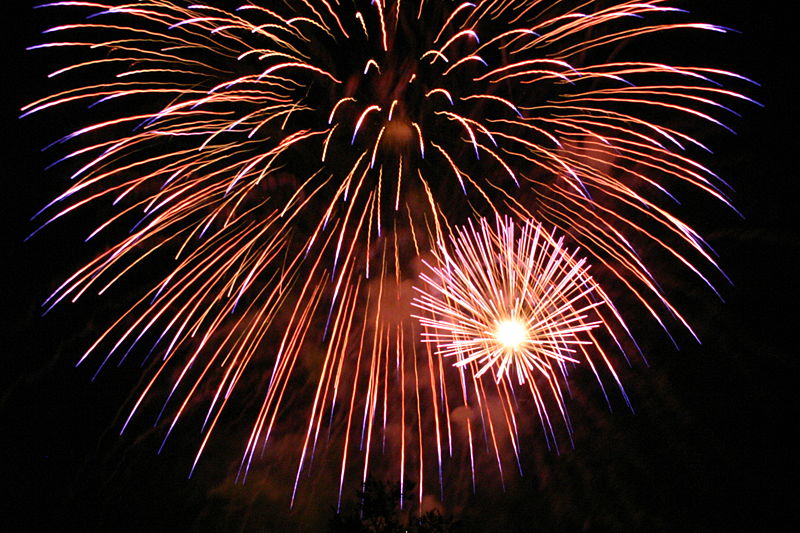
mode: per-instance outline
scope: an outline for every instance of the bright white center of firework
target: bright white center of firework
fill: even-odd
[[[498,323],[495,332],[495,336],[498,342],[506,348],[510,350],[518,349],[523,342],[528,339],[528,333],[526,325],[521,321],[514,319],[508,319]]]

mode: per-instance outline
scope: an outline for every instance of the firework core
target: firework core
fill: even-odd
[[[526,325],[518,319],[508,319],[498,323],[494,333],[496,340],[505,348],[511,351],[519,349],[521,344],[528,340],[528,333]]]

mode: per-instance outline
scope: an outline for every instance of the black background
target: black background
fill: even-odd
[[[738,72],[762,83],[746,92],[766,107],[738,106],[745,117],[730,121],[738,135],[718,134],[709,141],[716,153],[708,158],[714,170],[735,187],[734,203],[746,218],[713,208],[690,217],[721,255],[721,263],[735,285],[722,287],[725,304],[695,287],[689,289],[685,311],[700,332],[703,345],[681,337],[679,352],[664,338],[643,339],[651,366],[637,364],[624,375],[637,413],[600,413],[601,422],[577,420],[576,449],[541,460],[542,470],[512,484],[505,494],[479,494],[457,509],[468,531],[502,530],[543,531],[790,531],[796,520],[797,411],[798,347],[797,277],[798,273],[797,194],[792,192],[798,182],[797,83],[789,78],[797,70],[796,11],[793,1],[684,2],[697,18],[741,30],[709,41],[715,46],[693,50],[689,64],[711,64]],[[12,531],[53,531],[75,527],[80,531],[231,531],[316,530],[330,513],[330,503],[321,500],[316,513],[289,511],[286,500],[273,496],[268,481],[232,487],[224,481],[227,464],[213,460],[191,480],[186,480],[196,441],[186,433],[162,455],[156,455],[156,440],[145,430],[119,437],[120,413],[142,376],[135,365],[110,370],[91,383],[92,368],[74,368],[74,362],[96,332],[92,321],[113,310],[114,303],[90,302],[63,306],[42,319],[38,304],[88,255],[79,232],[91,222],[91,214],[55,228],[24,244],[23,239],[36,227],[27,219],[63,188],[63,175],[42,170],[52,160],[39,149],[70,129],[58,112],[19,121],[19,107],[51,90],[44,81],[52,56],[24,50],[52,20],[25,1],[5,1],[0,12],[4,54],[2,118],[3,265],[4,330],[0,382],[0,477],[8,495],[0,499],[0,529]]]

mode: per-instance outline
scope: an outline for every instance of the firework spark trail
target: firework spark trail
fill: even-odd
[[[724,32],[724,27],[692,22],[665,0],[607,2],[506,1],[434,2],[304,0],[231,9],[169,0],[52,2],[48,8],[68,8],[88,15],[84,21],[50,28],[45,34],[73,36],[31,47],[78,50],[84,57],[50,75],[76,79],[75,86],[24,106],[23,115],[86,104],[99,119],[52,144],[68,148],[58,164],[73,166],[71,186],[43,209],[43,227],[79,209],[111,202],[116,210],[88,238],[127,228],[130,232],[64,282],[46,301],[47,309],[93,290],[104,293],[149,261],[167,263],[164,277],[101,335],[81,359],[105,349],[99,367],[147,342],[160,361],[125,423],[126,427],[148,394],[178,369],[160,413],[170,418],[168,436],[194,402],[209,401],[194,469],[232,394],[255,361],[268,363],[269,379],[242,460],[242,478],[277,430],[295,427],[279,415],[288,395],[298,394],[308,403],[294,491],[319,448],[323,425],[342,426],[340,444],[324,443],[341,456],[340,491],[347,471],[360,469],[363,477],[392,432],[400,477],[416,468],[422,499],[424,467],[436,466],[440,487],[444,457],[453,454],[455,437],[466,440],[474,476],[473,439],[489,436],[501,472],[500,418],[519,457],[519,434],[510,375],[529,388],[546,433],[554,435],[538,380],[543,376],[567,426],[561,384],[571,359],[586,361],[597,375],[591,352],[612,368],[594,333],[599,327],[614,339],[630,334],[607,296],[552,236],[527,221],[536,220],[554,227],[666,329],[673,319],[692,331],[639,255],[639,242],[649,243],[712,286],[709,271],[718,270],[711,250],[695,230],[672,214],[671,185],[682,182],[728,205],[724,182],[683,152],[704,145],[673,125],[688,120],[726,127],[717,115],[745,96],[721,86],[744,78],[719,69],[606,59],[613,48],[639,37],[685,30]],[[518,306],[537,294],[552,306],[541,319],[542,338],[524,358],[486,352],[487,335],[472,338],[474,321],[457,332],[429,317],[426,339],[445,342],[446,348],[418,347],[408,305],[417,259],[430,248],[442,264],[431,269],[468,285],[430,285],[457,292],[444,298],[417,296],[429,312],[447,314],[455,302],[469,302],[481,317],[519,290]],[[516,242],[512,222],[502,219],[495,235],[483,221],[469,231],[453,229],[480,217],[507,216],[523,226]],[[500,255],[494,266],[485,254],[500,242],[528,246],[531,257]],[[457,428],[450,414],[458,402],[477,406],[482,418]],[[295,392],[299,377],[316,384],[313,392]],[[490,412],[490,397],[503,399],[501,412]],[[458,252],[445,252],[451,234]],[[592,293],[597,304],[577,306]],[[522,335],[512,320],[509,336]],[[201,391],[215,382],[210,399]],[[497,297],[495,304],[473,298]]]

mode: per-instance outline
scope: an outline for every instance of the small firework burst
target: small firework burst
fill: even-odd
[[[613,338],[615,329],[624,325],[610,300],[588,273],[586,259],[578,257],[578,250],[568,251],[562,240],[533,222],[526,222],[517,233],[515,223],[509,219],[498,220],[494,229],[484,218],[477,223],[456,230],[449,243],[439,243],[433,254],[433,262],[425,262],[429,270],[419,275],[423,284],[417,291],[414,306],[424,312],[418,318],[423,329],[422,339],[436,346],[436,353],[467,373],[462,383],[472,383],[488,372],[498,384],[502,379],[528,386],[542,414],[546,414],[542,400],[542,388],[549,389],[562,413],[566,413],[561,383],[566,379],[569,366],[585,362],[598,374],[591,354],[598,355],[619,384],[610,361],[600,347],[594,330],[600,328]]]

